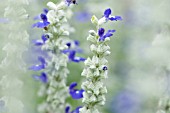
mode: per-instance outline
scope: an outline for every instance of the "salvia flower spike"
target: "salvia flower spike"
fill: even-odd
[[[67,78],[69,71],[67,67],[68,62],[71,61],[76,62],[80,62],[85,60],[84,58],[78,57],[76,55],[77,49],[72,49],[72,44],[67,42],[68,40],[69,31],[68,31],[70,28],[67,22],[68,17],[67,13],[69,9],[68,6],[73,3],[73,4],[77,4],[75,2],[69,1],[68,0],[60,3],[56,5],[52,2],[48,2],[47,5],[49,8],[49,10],[45,9],[41,15],[40,13],[40,21],[34,24],[33,23],[33,27],[40,28],[42,28],[44,32],[41,38],[41,40],[37,40],[33,41],[34,45],[36,46],[40,46],[42,50],[46,51],[50,57],[46,59],[46,60],[41,57],[37,58],[40,62],[40,64],[30,67],[31,70],[37,71],[41,71],[43,70],[40,75],[33,75],[33,77],[37,80],[43,82],[41,83],[45,83],[45,87],[41,89],[45,89],[46,93],[44,93],[44,97],[46,97],[45,101],[39,106],[38,111],[41,113],[64,113],[64,109],[67,107],[66,99],[69,95],[69,91],[72,96],[72,97],[77,99],[82,98],[82,94],[83,90],[78,90],[74,88],[69,89],[66,84]],[[76,40],[74,45],[78,46],[79,44]],[[44,90],[40,90],[39,94],[43,94]]]
[[[100,113],[98,109],[99,106],[105,104],[105,94],[107,93],[107,89],[103,82],[103,80],[107,78],[108,68],[108,62],[106,58],[110,53],[109,48],[110,50],[110,48],[107,43],[108,42],[115,31],[116,30],[108,30],[105,34],[105,28],[102,28],[101,25],[109,21],[109,20],[112,21],[122,20],[123,19],[119,16],[111,16],[111,9],[109,8],[105,10],[104,15],[101,19],[99,19],[95,16],[92,16],[91,20],[94,25],[96,25],[97,30],[91,30],[89,31],[89,35],[86,39],[92,43],[90,47],[91,50],[93,54],[92,58],[87,58],[84,63],[85,63],[85,67],[81,75],[85,77],[87,79],[81,84],[83,90],[84,88],[82,103],[83,101],[84,106],[83,107],[79,109],[80,113]]]

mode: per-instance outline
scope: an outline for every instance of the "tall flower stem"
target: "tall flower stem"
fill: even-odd
[[[115,31],[116,30],[108,30],[106,34],[104,34],[105,30],[104,28],[101,28],[101,25],[105,23],[110,20],[110,21],[114,21],[121,20],[121,17],[119,16],[110,16],[112,10],[108,9],[106,10],[105,10],[103,18],[102,17],[99,21],[96,16],[92,16],[92,18],[91,20],[94,25],[96,25],[97,31],[91,30],[89,31],[89,35],[87,38],[87,40],[91,42],[90,50],[91,50],[93,54],[92,58],[87,58],[87,60],[85,62],[85,68],[82,73],[81,75],[85,77],[86,77],[86,82],[85,80],[82,84],[82,89],[86,90],[85,91],[83,94],[83,99],[82,101],[84,104],[83,108],[80,108],[80,113],[99,113],[98,106],[100,105],[104,105],[105,103],[105,94],[107,93],[107,89],[103,81],[107,78],[108,62],[106,58],[110,53],[108,44],[107,44],[110,39],[109,37],[111,37]]]
[[[39,22],[33,25],[33,27],[39,27],[44,29],[44,34],[45,38],[44,42],[42,46],[42,50],[48,51],[49,59],[46,59],[47,64],[44,69],[46,74],[48,78],[48,82],[46,83],[45,90],[47,91],[45,95],[46,99],[43,103],[39,108],[39,112],[46,113],[64,113],[65,109],[66,105],[67,107],[66,99],[69,95],[68,91],[68,87],[66,86],[67,76],[69,73],[68,67],[67,69],[68,58],[67,54],[63,53],[62,51],[66,49],[68,49],[68,47],[66,44],[68,40],[69,30],[71,29],[67,23],[67,19],[70,14],[70,9],[66,9],[69,7],[68,6],[65,2],[62,2],[58,4],[57,5],[52,2],[48,2],[47,5],[50,9],[46,15],[42,14],[41,13],[41,18],[44,22]]]

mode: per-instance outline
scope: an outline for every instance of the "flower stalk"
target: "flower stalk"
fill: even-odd
[[[44,96],[46,99],[39,107],[39,112],[44,113],[64,113],[67,105],[66,100],[69,95],[68,90],[68,86],[66,85],[67,77],[69,73],[67,66],[69,59],[68,55],[63,52],[65,50],[69,48],[67,45],[69,39],[68,38],[69,33],[72,28],[68,25],[67,20],[69,17],[71,13],[70,9],[68,9],[68,4],[66,4],[63,0],[61,3],[57,4],[57,5],[52,2],[48,2],[47,5],[50,9],[47,13],[43,13],[40,15],[41,21],[38,22],[33,25],[33,27],[42,28],[44,29],[44,33],[42,37],[42,41],[36,41],[34,45],[41,46],[41,50],[45,50],[48,54],[49,58],[42,61],[42,59],[40,65],[33,66],[31,69],[36,71],[43,70],[45,71],[41,75],[41,77],[35,77],[42,81],[46,81],[48,80],[44,80],[44,78],[49,80],[47,81],[49,82],[45,82],[45,84],[41,89],[39,93],[39,94]],[[75,55],[71,57],[74,59]],[[47,78],[46,76],[42,75],[47,75]]]
[[[97,19],[97,17],[96,16],[92,16],[91,21],[96,27],[97,28],[96,32],[95,30],[91,30],[89,31],[89,35],[87,38],[87,40],[91,42],[90,50],[91,50],[93,54],[92,58],[87,58],[87,60],[85,62],[85,67],[81,75],[86,78],[86,82],[85,80],[82,84],[82,89],[84,89],[83,97],[82,101],[84,104],[83,108],[80,108],[80,113],[99,113],[98,106],[100,105],[104,105],[105,103],[105,94],[107,93],[107,89],[103,81],[107,78],[108,68],[108,62],[106,58],[106,56],[110,55],[110,51],[109,50],[110,48],[107,43],[109,43],[108,42],[115,31],[116,30],[108,30],[106,34],[104,28],[100,28],[102,27],[100,26],[108,21],[114,21],[121,20],[121,17],[119,16],[111,16],[111,11],[112,10],[108,9],[106,11],[105,9],[104,15],[101,19]]]

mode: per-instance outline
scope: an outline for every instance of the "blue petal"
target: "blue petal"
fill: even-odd
[[[67,106],[65,109],[65,113],[69,113],[70,109],[70,106]]]
[[[78,83],[74,82],[70,84],[69,88],[70,90],[74,89],[75,86],[76,88],[77,84]]]
[[[104,41],[105,39],[104,35],[103,37],[101,37],[100,36],[99,41]]]
[[[84,90],[80,89],[82,90],[70,90],[70,95],[71,95],[73,99],[79,99],[83,98],[83,94]]]
[[[72,0],[65,0],[66,4],[69,6],[72,2]]]
[[[68,46],[69,49],[71,47],[71,43],[69,42],[65,44]]]
[[[109,18],[109,16],[111,13],[111,9],[109,8],[105,10],[104,14],[105,18]]]
[[[116,16],[114,17],[110,17],[109,20],[113,21],[122,20],[121,16]]]
[[[111,37],[116,30],[108,30],[108,31],[105,35],[104,37],[106,38],[107,37]]]
[[[44,83],[47,83],[48,81],[48,79],[46,73],[42,72],[40,76],[36,75],[33,75],[33,78],[36,80],[40,81]]]
[[[44,8],[43,11],[46,15],[48,13],[48,9],[46,8]]]
[[[47,21],[47,16],[45,14],[41,14],[40,16],[43,21]]]
[[[65,49],[67,50],[64,50],[61,52],[65,54],[71,52],[71,50],[69,49]]]
[[[108,30],[108,32],[109,32],[113,33],[117,31],[115,30]]]
[[[77,62],[85,61],[87,59],[80,57],[74,57],[76,58],[72,59],[72,61]]]
[[[104,71],[108,70],[107,66],[104,66],[103,69]]]
[[[29,69],[34,71],[38,71],[44,69],[46,67],[43,65],[35,65],[29,68]]]
[[[49,39],[45,37],[47,36],[46,35],[42,35],[41,39],[42,39],[45,44],[45,40],[46,41]]]
[[[33,25],[32,27],[42,28],[47,27],[50,23],[46,21],[44,22],[38,22],[34,24]]]
[[[104,41],[106,39],[104,38],[111,37],[116,30],[108,30],[106,34],[98,39],[100,40],[98,41]]]
[[[42,46],[44,43],[40,40],[36,40],[32,41],[36,46]]]
[[[47,83],[48,82],[48,78],[46,74],[47,73],[42,72],[40,78],[40,79],[43,83]]]
[[[76,1],[70,0],[65,0],[65,1],[68,6],[73,3],[73,4],[77,4]]]
[[[74,59],[76,52],[77,51],[70,51],[69,56],[68,56],[70,60],[74,60]]]
[[[104,28],[100,28],[98,31],[98,34],[101,38],[104,34],[105,30]]]
[[[40,56],[39,55],[38,59],[41,63],[42,65],[46,64],[46,62],[44,58]]]
[[[77,46],[81,45],[80,44],[78,40],[74,40],[75,45]]]

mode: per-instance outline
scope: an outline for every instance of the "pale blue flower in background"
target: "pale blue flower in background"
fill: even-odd
[[[0,18],[0,23],[8,23],[9,21],[9,19],[5,18]]]
[[[141,102],[141,98],[138,97],[140,96],[136,93],[132,91],[128,90],[124,90],[120,92],[115,96],[114,95],[113,100],[111,104],[111,112],[114,113],[137,113],[140,109]]]
[[[84,22],[88,22],[90,19],[92,15],[91,16],[90,12],[86,11],[81,11],[79,12],[75,12],[75,17],[74,17],[76,21],[84,23]]]

